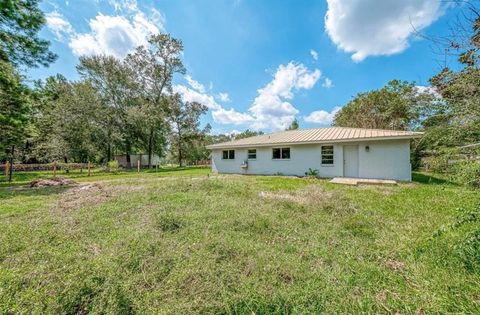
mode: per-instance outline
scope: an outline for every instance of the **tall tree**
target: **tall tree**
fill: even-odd
[[[191,147],[195,140],[198,140],[205,132],[204,130],[200,130],[199,126],[200,122],[200,116],[207,112],[208,108],[201,104],[194,102],[184,102],[179,94],[174,94],[170,99],[169,121],[172,128],[171,140],[172,150],[177,159],[179,166],[183,166],[183,162],[186,156],[186,152],[190,146]]]
[[[100,55],[100,56],[81,57],[77,69],[83,79],[90,81],[93,86],[100,95],[105,108],[105,126],[107,154],[107,160],[113,159],[113,150],[116,144],[116,135],[120,133],[121,139],[120,145],[127,156],[127,164],[131,163],[129,159],[135,141],[134,136],[134,129],[128,116],[129,108],[139,105],[138,91],[140,88],[134,79],[135,75],[131,70],[123,61],[111,56]]]
[[[35,129],[33,141],[35,145],[33,151],[35,157],[42,162],[50,162],[56,160],[62,160],[66,163],[72,161],[81,162],[94,161],[102,157],[102,144],[105,140],[103,133],[104,108],[101,103],[100,98],[97,92],[88,81],[70,82],[60,76],[48,78],[45,84],[37,83],[36,93],[38,98],[34,122]]]
[[[420,109],[431,99],[431,94],[420,90],[412,83],[395,80],[391,80],[386,86],[381,89],[359,94],[339,111],[335,116],[333,125],[337,126],[382,129],[405,130],[415,127],[421,115]]]
[[[480,57],[480,14],[479,1],[454,1],[458,3],[459,14],[455,22],[451,26],[451,34],[447,36],[441,36],[433,39],[436,43],[440,43],[447,54],[457,54],[459,62],[464,66],[461,70],[455,71],[446,67],[430,79],[430,83],[441,97],[441,101],[435,104],[438,109],[436,113],[425,120],[424,125],[430,149],[434,147],[446,147],[472,143],[480,141],[480,96],[480,69],[479,65]]]
[[[44,15],[38,6],[39,0],[2,0],[0,3],[0,60],[6,62],[10,62],[16,65],[25,65],[29,67],[34,67],[40,65],[46,66],[56,59],[56,55],[49,51],[49,42],[38,37],[38,33],[41,29],[45,22]]]
[[[26,139],[28,132],[28,124],[30,120],[30,112],[29,89],[22,84],[20,75],[17,73],[12,65],[4,61],[0,61],[0,145],[0,159],[7,148],[13,161],[16,146],[20,144]]]
[[[158,34],[150,36],[148,48],[140,45],[133,54],[129,54],[125,61],[133,74],[133,78],[139,87],[138,91],[142,100],[139,107],[134,112],[140,125],[136,130],[148,153],[148,167],[152,166],[151,159],[154,151],[162,151],[164,142],[165,136],[168,107],[168,102],[167,95],[172,94],[172,78],[175,73],[185,74],[185,69],[181,60],[181,54],[183,50],[183,46],[181,41],[172,37],[167,34]]]

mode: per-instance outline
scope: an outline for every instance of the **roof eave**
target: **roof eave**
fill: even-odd
[[[390,140],[402,140],[420,138],[423,136],[423,133],[419,133],[417,134],[408,135],[402,136],[394,136],[378,137],[360,138],[332,140],[310,141],[286,142],[271,143],[245,144],[237,144],[239,145],[231,144],[219,144],[209,145],[205,147],[210,150],[214,149],[237,148],[267,147],[276,146],[293,145],[312,144],[335,143],[358,142],[367,141]]]

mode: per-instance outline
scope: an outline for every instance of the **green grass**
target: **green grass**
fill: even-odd
[[[479,313],[480,306],[480,193],[422,174],[416,174],[414,183],[391,187],[369,186],[354,187],[334,185],[324,180],[260,176],[211,176],[206,168],[136,173],[98,174],[91,177],[70,175],[82,185],[69,188],[28,188],[18,185],[0,187],[0,313],[127,314],[140,313],[266,314],[359,313]],[[21,182],[26,183],[36,175],[29,174]]]
[[[110,180],[119,178],[138,177],[137,169],[125,170],[122,169],[115,172],[107,172],[100,169],[92,169],[90,177],[87,170],[71,170],[68,172],[61,170],[57,171],[56,175],[59,176],[73,179],[79,182],[97,180]],[[141,169],[141,177],[154,176],[182,176],[205,175],[209,173],[210,171],[209,167],[200,166],[196,167],[165,167],[157,169]],[[4,187],[29,184],[33,180],[40,178],[48,178],[53,177],[53,171],[34,171],[30,172],[15,172],[13,178],[12,182],[7,182],[7,178],[4,176],[0,176],[0,187]]]

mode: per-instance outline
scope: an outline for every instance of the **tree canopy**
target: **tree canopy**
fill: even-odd
[[[6,62],[10,62],[15,65],[25,65],[29,67],[34,67],[40,65],[47,66],[56,59],[56,55],[49,51],[49,41],[38,38],[38,34],[45,22],[44,13],[38,8],[39,0],[3,0],[0,4],[0,60]]]
[[[358,94],[335,115],[333,124],[337,126],[380,129],[405,130],[414,128],[421,116],[423,107],[427,103],[432,101],[433,95],[416,87],[414,83],[396,80],[392,80],[384,87],[380,89]]]

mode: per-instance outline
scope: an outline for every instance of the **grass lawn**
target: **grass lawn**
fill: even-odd
[[[91,177],[80,174],[69,174],[80,184],[74,187],[28,188],[23,185],[1,185],[0,190],[0,313],[74,314],[193,313],[251,314],[292,313],[393,313],[410,314],[449,313],[480,313],[480,193],[420,174],[415,175],[416,182],[392,187],[367,186],[353,187],[335,185],[323,180],[259,176],[211,176],[206,168],[142,172],[126,172],[115,175],[96,174]],[[25,183],[43,173],[26,175],[18,174],[18,183]]]

